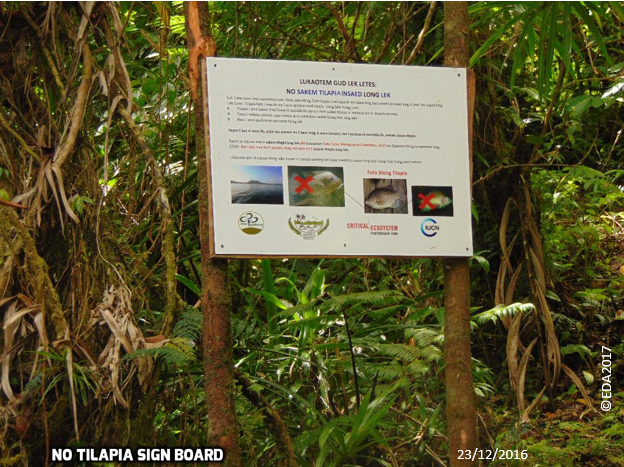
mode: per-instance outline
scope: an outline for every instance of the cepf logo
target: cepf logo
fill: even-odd
[[[428,237],[432,237],[436,235],[439,231],[439,226],[435,220],[431,218],[426,218],[421,224],[421,231],[424,235]]]

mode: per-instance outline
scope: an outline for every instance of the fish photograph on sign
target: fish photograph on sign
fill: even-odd
[[[344,172],[342,167],[322,167],[288,166],[289,192],[289,202],[290,206],[308,206],[341,207],[345,207],[344,180]]]
[[[453,196],[453,188],[448,186],[411,186],[412,198],[413,216],[427,216],[454,217]]]
[[[364,197],[364,209],[366,213],[408,214],[407,197],[407,187],[406,180],[398,179],[363,179]]]
[[[230,182],[231,188],[232,204],[260,204],[283,205],[284,201],[282,167],[276,166],[236,166],[232,168],[233,174]]]

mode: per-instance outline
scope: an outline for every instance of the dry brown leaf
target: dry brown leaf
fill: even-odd
[[[509,328],[506,350],[511,384],[515,390],[518,386],[519,381],[518,364],[518,351],[519,333],[522,317],[522,313],[518,312],[514,317]]]
[[[75,434],[78,442],[80,438],[78,423],[78,419],[76,397],[75,387],[74,382],[73,359],[73,353],[71,348],[67,348],[66,363],[68,374],[71,395],[72,413],[73,417]]]
[[[94,7],[96,3],[95,1],[88,1],[84,2],[79,2],[82,9],[83,9],[83,13],[76,37],[75,43],[78,44],[82,41],[87,27],[90,21],[89,18]]]
[[[531,352],[537,341],[536,337],[528,346],[525,351],[522,357],[519,365],[518,374],[518,385],[516,391],[518,401],[519,409],[524,412],[525,408],[525,404],[524,391],[526,371],[529,360],[531,356]]]
[[[530,421],[529,416],[532,411],[537,405],[541,400],[547,388],[548,387],[544,386],[538,395],[533,401],[529,407],[523,412],[522,416],[522,420],[528,423]]]
[[[4,327],[4,350],[2,358],[2,378],[1,385],[2,389],[9,401],[15,400],[14,394],[10,385],[9,378],[11,366],[12,352],[13,343],[18,327],[17,323],[12,324]],[[16,312],[18,301],[13,301],[5,310],[4,322],[9,321]]]
[[[122,384],[120,380],[122,361],[122,348],[125,353],[132,353],[141,348],[147,348],[142,332],[134,322],[131,305],[126,288],[110,287],[104,294],[102,301],[95,310],[93,324],[106,325],[111,334],[105,347],[98,358],[98,362],[107,372],[106,381],[101,391],[105,393],[112,393],[115,401],[126,408],[127,404],[123,396]],[[129,369],[125,380],[126,384],[132,376],[138,371],[138,376],[142,389],[146,391],[153,369],[153,360],[147,356],[134,359],[128,363]]]
[[[5,315],[5,319],[4,321],[3,328],[5,331],[8,327],[17,322],[25,315],[29,314],[38,308],[37,304],[32,306],[21,309],[13,314],[7,319],[7,315]]]
[[[578,376],[566,365],[562,363],[561,367],[569,378],[572,380],[579,390],[583,396],[587,404],[591,409],[595,410],[591,399],[588,394],[584,385]]]

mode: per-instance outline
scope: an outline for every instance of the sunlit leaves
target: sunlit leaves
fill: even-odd
[[[607,11],[595,2],[486,2],[472,4],[471,11],[474,19],[472,25],[473,29],[480,29],[493,25],[492,31],[488,38],[481,43],[471,58],[470,65],[474,66],[480,60],[487,57],[495,47],[505,47],[511,57],[511,64],[507,58],[502,66],[511,68],[507,78],[512,89],[516,84],[519,73],[525,74],[535,72],[537,76],[537,88],[540,99],[544,100],[548,98],[553,83],[559,73],[566,73],[573,77],[579,73],[579,65],[585,63],[592,68],[596,66],[591,56],[600,57],[600,61],[611,64],[611,57],[606,44],[603,22],[618,9]]]

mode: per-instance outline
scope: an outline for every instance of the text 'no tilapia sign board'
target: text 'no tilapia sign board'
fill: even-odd
[[[216,256],[249,257],[272,256],[468,256],[472,254],[467,114],[466,77],[465,69],[211,58],[207,60],[207,89],[210,129],[212,235],[211,254]]]

